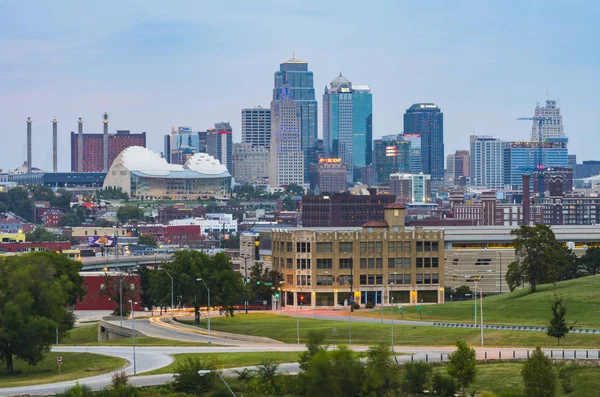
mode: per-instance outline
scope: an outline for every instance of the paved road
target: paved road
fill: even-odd
[[[237,352],[290,351],[304,351],[305,346],[278,344],[256,344],[252,346],[189,347],[137,347],[136,352],[136,360],[138,373],[154,370],[169,365],[172,361],[170,354],[183,353],[214,353]],[[396,347],[396,351],[411,354],[396,356],[398,363],[422,360],[433,362],[447,359],[447,355],[453,351],[454,347],[403,347]],[[52,349],[53,353],[66,352],[85,352],[115,356],[126,359],[130,363],[123,369],[130,375],[133,371],[133,356],[131,348],[118,346],[78,347],[59,346]],[[32,394],[51,394],[62,391],[66,388],[74,385],[75,381],[33,386],[0,389],[0,396],[4,396],[27,393]],[[475,348],[478,359],[482,360],[486,358],[486,352],[488,360],[503,358],[525,358],[531,350],[523,349],[497,349]],[[131,379],[132,384],[142,386],[164,384],[172,379],[172,373],[162,375],[138,376]],[[78,380],[80,384],[85,384],[95,389],[100,389],[110,384],[111,374],[107,374]],[[586,353],[589,358],[597,359],[600,355],[600,351],[570,350],[564,350],[565,358],[586,358]],[[298,373],[298,363],[290,363],[280,365],[279,370],[283,372]],[[562,358],[563,350],[553,350],[552,355],[556,358]],[[364,351],[369,348],[365,346],[351,346],[354,351]],[[234,369],[225,370],[225,375],[234,375]],[[544,350],[547,355],[551,355],[550,350]]]

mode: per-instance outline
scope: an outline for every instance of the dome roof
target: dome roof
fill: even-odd
[[[205,153],[197,153],[188,159],[186,163],[183,168],[205,174],[216,175],[228,172],[226,166],[221,164],[218,160],[211,156]]]
[[[344,85],[348,87],[352,87],[352,83],[347,79],[340,73],[340,75],[335,79],[331,82],[331,87],[332,89],[336,89]]]

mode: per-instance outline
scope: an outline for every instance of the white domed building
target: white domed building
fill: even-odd
[[[198,153],[189,158],[184,165],[170,164],[158,154],[146,148],[135,146],[124,149],[116,158],[107,173],[103,186],[119,188],[128,194],[131,199],[148,200],[171,199],[169,200],[226,199],[230,199],[232,178],[226,167],[213,157],[205,153]]]

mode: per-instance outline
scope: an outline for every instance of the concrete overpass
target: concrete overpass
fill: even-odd
[[[111,255],[100,257],[82,257],[81,261],[83,265],[82,271],[101,271],[104,267],[108,267],[110,269],[119,269],[136,267],[141,265],[152,266],[158,266],[164,262],[170,262],[174,254],[161,254],[159,255],[143,255],[139,256],[125,255],[126,256],[120,255],[117,258],[115,255]]]

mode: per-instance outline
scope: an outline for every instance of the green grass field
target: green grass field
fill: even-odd
[[[271,360],[275,363],[284,363],[297,362],[299,357],[300,352],[251,352],[247,353],[213,353],[191,354],[173,354],[175,361],[168,366],[152,371],[140,375],[148,375],[170,373],[174,373],[179,362],[187,360],[189,358],[199,358],[208,362],[215,361],[219,368],[231,368],[243,366],[252,366],[257,365],[266,360]]]
[[[491,324],[546,326],[551,316],[550,304],[555,295],[563,298],[566,304],[567,310],[566,318],[570,326],[585,328],[600,328],[600,318],[597,314],[600,310],[600,275],[596,275],[557,283],[556,285],[548,284],[540,286],[537,292],[533,294],[529,293],[529,289],[524,289],[513,292],[507,292],[497,296],[484,297],[483,301],[484,313],[484,323]],[[458,322],[473,322],[473,301],[463,301],[461,302],[449,302],[439,305],[423,305],[423,321]],[[413,320],[422,320],[416,306],[403,306],[402,319]],[[380,317],[382,312],[378,309],[373,310],[359,310],[355,315],[374,317]],[[390,318],[392,314],[389,307],[384,309],[384,316]],[[400,319],[400,315],[396,309],[393,317]]]
[[[15,375],[7,375],[3,372],[0,373],[0,387],[12,387],[25,386],[46,383],[53,383],[71,380],[103,374],[117,369],[125,365],[126,361],[120,358],[88,353],[48,353],[42,361],[35,366],[31,366],[23,361],[17,360],[14,363]],[[57,356],[61,356],[63,360],[61,367],[61,376],[58,375],[58,366],[56,363]]]
[[[240,312],[233,317],[218,317],[212,319],[211,326],[213,330],[234,333],[267,337],[289,343],[297,343],[296,318],[282,315],[251,313],[247,315]],[[455,345],[457,340],[463,340],[470,345],[475,346],[480,345],[480,331],[476,329],[455,329],[399,325],[394,325],[395,345],[418,346],[446,346]],[[508,347],[556,347],[556,340],[549,337],[543,332],[522,332],[485,330],[485,346]],[[335,321],[300,318],[300,344],[305,344],[310,331],[326,332],[328,344],[349,344],[349,323],[345,321]],[[391,325],[387,324],[352,322],[352,343],[359,345],[371,345],[381,342],[391,343]],[[589,335],[572,334],[561,340],[561,347],[600,348],[600,337]]]
[[[97,325],[88,325],[74,328],[69,332],[68,337],[60,341],[60,345],[94,346],[116,346],[131,345],[132,341],[131,338],[125,338],[104,342],[98,342],[97,337]],[[135,340],[136,346],[208,346],[208,344],[173,340],[148,337],[136,337]],[[211,346],[219,346],[217,345],[211,344]]]

